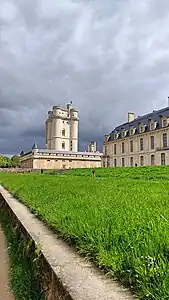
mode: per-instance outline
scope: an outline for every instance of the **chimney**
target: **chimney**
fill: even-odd
[[[128,112],[128,122],[130,122],[134,121],[135,117],[135,114],[131,112]]]
[[[168,108],[169,106],[169,95],[168,97]]]

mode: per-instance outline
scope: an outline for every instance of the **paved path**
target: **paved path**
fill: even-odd
[[[8,284],[9,286],[9,280],[8,276],[9,274],[8,270],[9,270],[8,258],[8,254],[6,245],[3,232],[0,225],[0,300],[14,300],[14,298],[11,293]]]

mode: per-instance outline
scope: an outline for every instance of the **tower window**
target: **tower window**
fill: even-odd
[[[65,129],[62,129],[62,136],[65,136]]]
[[[62,149],[65,149],[65,142],[62,142]]]

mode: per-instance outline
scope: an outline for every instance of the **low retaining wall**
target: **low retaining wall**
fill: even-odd
[[[13,224],[14,227],[20,234],[21,239],[25,241],[25,247],[26,255],[30,256],[34,262],[37,274],[37,278],[41,281],[47,300],[95,300],[132,300],[136,298],[131,293],[109,278],[108,278],[97,269],[91,263],[87,262],[77,254],[75,250],[70,247],[45,227],[43,223],[35,218],[25,206],[15,199],[0,185],[0,213],[4,212]]]
[[[0,168],[0,172],[13,173],[20,173],[31,172],[34,170],[29,168],[27,168],[23,169],[25,168]]]

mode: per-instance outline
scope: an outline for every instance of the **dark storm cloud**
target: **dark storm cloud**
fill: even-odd
[[[57,0],[31,0],[27,1],[17,0],[1,0],[0,19],[0,151],[6,153],[20,152],[21,149],[28,150],[36,140],[40,146],[44,147],[44,124],[47,112],[53,105],[64,104],[71,100],[79,110],[80,116],[80,149],[83,150],[91,139],[96,140],[101,144],[104,134],[110,132],[118,123],[126,121],[128,111],[134,111],[140,115],[147,112],[167,105],[169,74],[168,70],[169,54],[169,0],[143,0],[139,2],[134,0]]]

